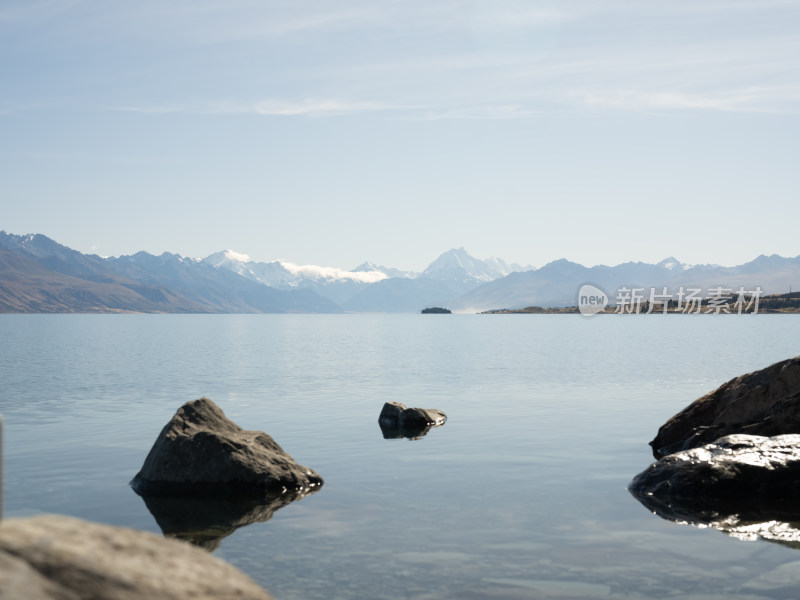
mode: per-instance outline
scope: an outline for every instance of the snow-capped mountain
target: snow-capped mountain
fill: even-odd
[[[414,278],[418,276],[418,273],[410,271],[405,271],[398,269],[375,264],[368,261],[361,264],[352,270],[354,272],[369,272],[371,271],[384,273],[388,278]]]
[[[656,266],[672,271],[679,272],[691,268],[691,265],[686,264],[679,261],[673,257],[668,257],[659,262]]]
[[[361,268],[371,263],[366,263],[353,271],[349,271],[339,268],[314,265],[298,265],[285,260],[277,260],[269,262],[255,262],[248,255],[239,253],[232,250],[225,250],[206,257],[202,262],[218,268],[226,268],[246,277],[256,280],[273,287],[295,287],[305,280],[324,281],[330,282],[344,280],[366,283],[373,283],[391,276],[379,268],[371,269]]]
[[[178,313],[341,312],[340,306],[308,290],[276,290],[227,270],[218,269],[196,260],[165,252],[158,257],[143,251],[130,256],[104,258],[80,253],[39,234],[20,236],[0,232],[0,312],[157,312]]]
[[[761,289],[764,294],[781,293],[800,288],[800,257],[788,258],[766,254],[734,268],[708,264],[687,265],[670,256],[656,264],[632,261],[614,266],[598,265],[590,268],[561,258],[537,269],[519,267],[495,258],[478,260],[461,247],[444,252],[421,273],[408,272],[366,262],[351,270],[313,265],[300,265],[284,260],[257,262],[246,255],[228,249],[200,260],[166,252],[156,257],[144,251],[128,256],[105,258],[72,250],[43,235],[15,235],[0,231],[0,312],[342,312],[418,312],[426,306],[443,306],[462,312],[533,306],[575,306],[578,287],[588,282],[600,287],[612,298],[621,287],[662,288],[730,288]]]
[[[513,269],[501,259],[493,257],[485,260],[478,259],[467,253],[466,249],[462,248],[452,249],[442,254],[423,271],[420,276],[438,280],[462,283],[474,283],[479,284],[488,282],[511,273]]]
[[[410,272],[366,262],[351,270],[315,265],[298,265],[285,260],[266,262],[253,261],[248,255],[231,250],[221,251],[202,259],[202,263],[218,268],[232,271],[244,277],[277,289],[310,289],[349,310],[361,312],[402,311],[416,311],[423,307],[426,301],[444,303],[452,301],[471,289],[511,273],[514,269],[501,259],[493,258],[482,260],[473,257],[461,247],[444,252],[421,273]]]
[[[350,299],[343,305],[346,310],[362,312],[417,312],[422,308],[433,305],[448,306],[454,303],[462,295],[484,284],[505,276],[515,270],[504,261],[494,257],[483,260],[473,257],[463,247],[446,251],[435,260],[421,273],[402,272],[366,288]],[[379,267],[383,272],[390,273],[386,268]]]
[[[281,259],[269,262],[255,262],[247,255],[230,250],[225,250],[206,257],[202,262],[211,266],[232,271],[242,276],[279,290],[302,289],[309,289],[339,304],[344,303],[366,286],[390,278],[387,274],[380,270],[359,270],[349,271],[339,268],[314,265],[298,265]]]

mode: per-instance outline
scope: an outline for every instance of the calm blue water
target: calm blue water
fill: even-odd
[[[0,320],[0,410],[4,417],[4,517],[53,512],[158,532],[155,519],[128,486],[160,430],[183,402],[208,395],[241,427],[267,431],[299,462],[317,470],[326,480],[320,492],[279,510],[270,521],[245,526],[223,540],[215,554],[241,568],[280,600],[338,599],[639,598],[797,598],[800,594],[800,552],[764,541],[742,542],[714,530],[678,525],[653,516],[625,491],[630,479],[652,461],[647,443],[667,417],[730,378],[800,353],[800,318],[791,315],[705,316],[451,315],[1,315]],[[382,405],[389,400],[446,411],[449,421],[420,440],[384,440],[376,422]]]

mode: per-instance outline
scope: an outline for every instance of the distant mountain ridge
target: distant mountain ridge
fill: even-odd
[[[530,306],[553,307],[577,306],[577,292],[583,284],[590,283],[597,286],[608,294],[612,305],[620,288],[643,288],[647,294],[652,288],[660,294],[665,287],[668,293],[674,293],[680,289],[700,289],[705,294],[708,290],[719,287],[724,288],[754,290],[759,287],[764,294],[789,292],[790,287],[800,288],[800,256],[793,258],[763,255],[750,262],[736,267],[724,267],[716,265],[685,265],[673,259],[667,259],[657,264],[630,262],[611,267],[600,265],[591,268],[563,259],[551,262],[535,271],[515,273],[488,283],[465,294],[452,305],[455,309],[466,312],[476,312],[505,308],[522,308]]]
[[[343,303],[356,294],[367,285],[389,278],[388,274],[378,268],[369,270],[365,268],[351,271],[313,265],[296,265],[287,261],[278,260],[267,263],[252,261],[249,256],[230,250],[225,250],[206,257],[201,262],[216,268],[231,271],[248,279],[276,289],[285,290],[305,289],[310,290],[339,304]]]
[[[429,302],[445,303],[454,301],[469,290],[513,271],[502,259],[493,258],[482,260],[472,257],[462,248],[446,251],[429,265],[422,273],[418,273],[380,266],[366,261],[351,271],[313,265],[298,265],[282,260],[266,263],[253,261],[246,255],[230,250],[213,254],[202,260],[218,268],[227,269],[253,280],[278,289],[309,289],[335,302],[345,310],[355,312],[417,312]]]
[[[18,236],[1,231],[0,236],[0,312],[105,312],[206,313],[311,312],[342,312],[335,303],[308,290],[278,290],[249,280],[234,273],[169,253],[157,257],[145,252],[117,258],[104,258],[94,255],[86,255],[61,245],[41,234]]]
[[[523,308],[528,306],[559,307],[576,305],[578,288],[588,282],[605,290],[612,300],[620,287],[661,288],[696,287],[761,288],[764,293],[785,293],[791,285],[800,290],[800,257],[761,256],[736,268],[713,265],[687,265],[670,256],[656,264],[629,262],[618,265],[587,267],[561,258],[538,269],[509,264],[499,258],[477,259],[461,247],[444,252],[419,274],[365,262],[351,270],[313,265],[299,265],[283,260],[257,262],[244,254],[228,249],[202,259],[188,258],[166,252],[157,257],[144,251],[133,255],[107,258],[79,253],[41,234],[17,235],[0,232],[0,312],[171,312],[216,313],[294,312],[301,313],[370,312],[418,312],[426,306],[444,306],[460,312]]]

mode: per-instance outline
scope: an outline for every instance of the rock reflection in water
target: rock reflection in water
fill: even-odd
[[[384,439],[394,439],[407,438],[413,440],[421,439],[432,429],[441,425],[414,423],[416,424],[408,424],[401,426],[393,425],[379,424]]]
[[[770,506],[756,507],[746,500],[738,506],[734,498],[714,507],[706,498],[700,503],[694,504],[687,500],[678,501],[673,498],[667,501],[663,500],[652,494],[639,494],[633,490],[628,490],[638,501],[654,514],[666,520],[698,527],[712,527],[732,537],[746,541],[762,539],[800,550],[800,508],[795,502],[789,501],[782,505],[779,501],[773,501]]]
[[[319,485],[307,492],[289,493],[257,498],[217,498],[141,496],[165,536],[184,540],[212,552],[219,547],[223,539],[241,527],[254,523],[268,521],[278,509],[319,490]]]
[[[681,523],[713,527],[739,539],[765,539],[800,549],[800,435],[788,434],[770,437],[741,434],[732,434],[700,447],[673,453],[662,458],[633,478],[628,490],[644,505],[662,518]]]

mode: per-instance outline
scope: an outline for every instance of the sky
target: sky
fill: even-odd
[[[198,258],[229,248],[258,259],[351,268],[365,261],[419,271],[449,248],[464,247],[473,255],[538,266],[563,257],[587,266],[674,257],[686,263],[742,264],[761,254],[800,255],[798,142],[800,135],[800,0],[603,0],[157,0],[0,0],[0,229],[17,234],[42,233],[73,249],[106,256],[165,251]]]

